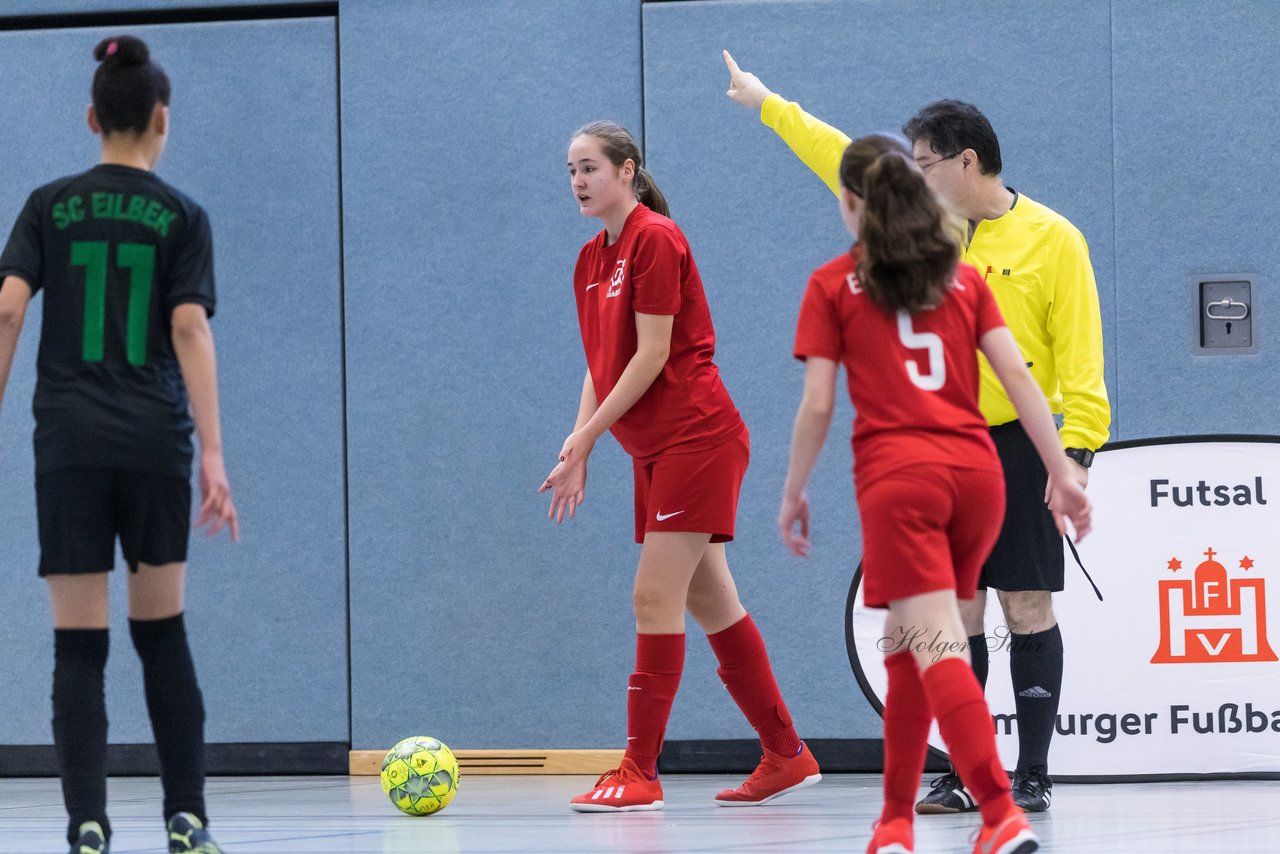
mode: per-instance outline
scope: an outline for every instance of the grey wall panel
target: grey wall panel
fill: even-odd
[[[727,48],[771,88],[852,135],[898,128],[917,108],[940,97],[972,100],[988,115],[1000,136],[1007,183],[1068,216],[1089,239],[1104,310],[1104,329],[1111,340],[1113,294],[1109,85],[1109,4],[1099,0],[1065,7],[1008,2],[691,2],[645,5],[645,110],[649,160],[698,256],[717,323],[720,365],[753,433],[753,458],[739,513],[740,536],[730,553],[744,600],[764,627],[776,668],[801,733],[817,737],[873,737],[880,724],[855,687],[844,649],[843,607],[860,542],[849,474],[851,411],[843,401],[812,488],[815,554],[807,563],[789,558],[773,530],[793,416],[801,390],[802,368],[789,357],[795,319],[808,273],[848,247],[833,196],[754,115],[729,101],[720,49]],[[672,719],[672,738],[727,738],[725,719],[734,714],[717,687],[689,677],[682,688],[685,717]],[[1108,358],[1108,377],[1114,382],[1114,358]]]
[[[565,154],[572,129],[602,115],[639,127],[639,5],[633,0],[542,2],[434,0],[428,3],[364,2],[343,8],[342,27],[346,317],[350,449],[353,730],[355,747],[383,747],[413,733],[433,734],[458,747],[618,745],[624,735],[625,686],[634,644],[629,594],[636,552],[631,539],[631,468],[609,438],[593,457],[588,503],[579,518],[559,529],[546,521],[547,500],[534,494],[573,423],[584,368],[570,281],[578,249],[599,227],[579,216],[566,179]]]
[[[244,531],[241,544],[192,536],[188,626],[208,708],[207,734],[211,741],[344,741],[348,738],[339,280],[335,28],[332,19],[137,27],[174,80],[172,139],[159,173],[205,205],[213,223],[220,302],[213,328],[218,343],[226,457]],[[37,579],[29,416],[40,298],[36,299],[0,424],[0,552],[6,617],[1,622],[6,654],[27,663],[0,694],[0,743],[47,743],[52,646],[44,585]],[[0,215],[6,235],[29,190],[40,183],[96,163],[97,143],[84,126],[95,44],[108,30],[69,30],[0,33],[0,86],[5,92],[0,114],[11,142],[0,168]],[[124,577],[113,578],[113,653],[108,666],[108,698],[113,742],[150,741],[137,665],[126,634]]]
[[[1115,4],[1115,109],[1119,348],[1126,438],[1201,433],[1276,433],[1280,428],[1280,320],[1275,288],[1280,271],[1280,244],[1275,237],[1280,210],[1274,179],[1280,168],[1280,153],[1274,144],[1280,124],[1275,92],[1280,88],[1280,6],[1266,2],[1136,2]],[[1246,356],[1193,356],[1191,350],[1199,310],[1187,283],[1200,273],[1250,273],[1260,278],[1253,321],[1258,353]]]

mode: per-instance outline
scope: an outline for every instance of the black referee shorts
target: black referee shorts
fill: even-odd
[[[983,568],[979,582],[980,589],[988,587],[1003,591],[1062,591],[1064,587],[1065,564],[1063,540],[1044,501],[1047,484],[1047,473],[1029,437],[1017,420],[989,429],[1004,470],[1006,494],[1005,518],[997,541]]]
[[[41,551],[39,575],[84,574],[112,571],[115,561],[115,542],[118,537],[128,568],[135,573],[139,563],[154,565],[186,561],[191,519],[191,487],[189,478],[124,469],[102,468],[61,468],[36,475],[38,529]]]

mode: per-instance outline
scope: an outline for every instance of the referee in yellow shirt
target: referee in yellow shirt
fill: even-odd
[[[1061,440],[1083,487],[1095,452],[1108,438],[1110,411],[1103,375],[1103,345],[1097,289],[1085,239],[1062,215],[1004,185],[998,139],[987,118],[971,104],[946,99],[927,105],[902,128],[931,188],[970,225],[962,259],[983,273],[1032,373],[1062,421]],[[971,602],[960,601],[974,669],[984,686],[989,660],[984,625],[987,586],[996,589],[1010,633],[1010,667],[1018,721],[1019,757],[1013,782],[1014,801],[1025,811],[1046,811],[1053,795],[1046,758],[1056,722],[1063,667],[1062,641],[1050,595],[1064,587],[1063,543],[1043,502],[1047,476],[1006,395],[987,363],[981,360],[980,405],[1005,470],[1007,507],[1002,532],[983,570],[978,593]],[[761,118],[837,196],[839,163],[850,138],[770,91],[754,74],[742,71],[725,51],[730,77],[729,98],[760,113]],[[915,806],[920,814],[976,810],[976,801],[953,772],[935,780],[931,792]]]

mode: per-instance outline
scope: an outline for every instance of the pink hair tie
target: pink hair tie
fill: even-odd
[[[118,48],[118,42],[113,41],[108,44],[106,51],[106,55],[109,56],[113,55],[117,52]]]

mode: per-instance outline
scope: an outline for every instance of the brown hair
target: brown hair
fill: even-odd
[[[650,173],[643,166],[643,158],[634,137],[626,128],[614,122],[601,120],[580,127],[570,139],[585,135],[598,139],[605,154],[614,165],[620,168],[628,159],[632,160],[636,168],[632,186],[638,200],[660,215],[669,216],[669,208],[666,200]]]
[[[840,184],[865,202],[857,237],[862,250],[858,273],[863,288],[875,304],[889,311],[905,310],[911,314],[940,305],[961,255],[951,221],[911,158],[910,150],[901,139],[877,133],[852,141],[845,151],[840,166]]]

